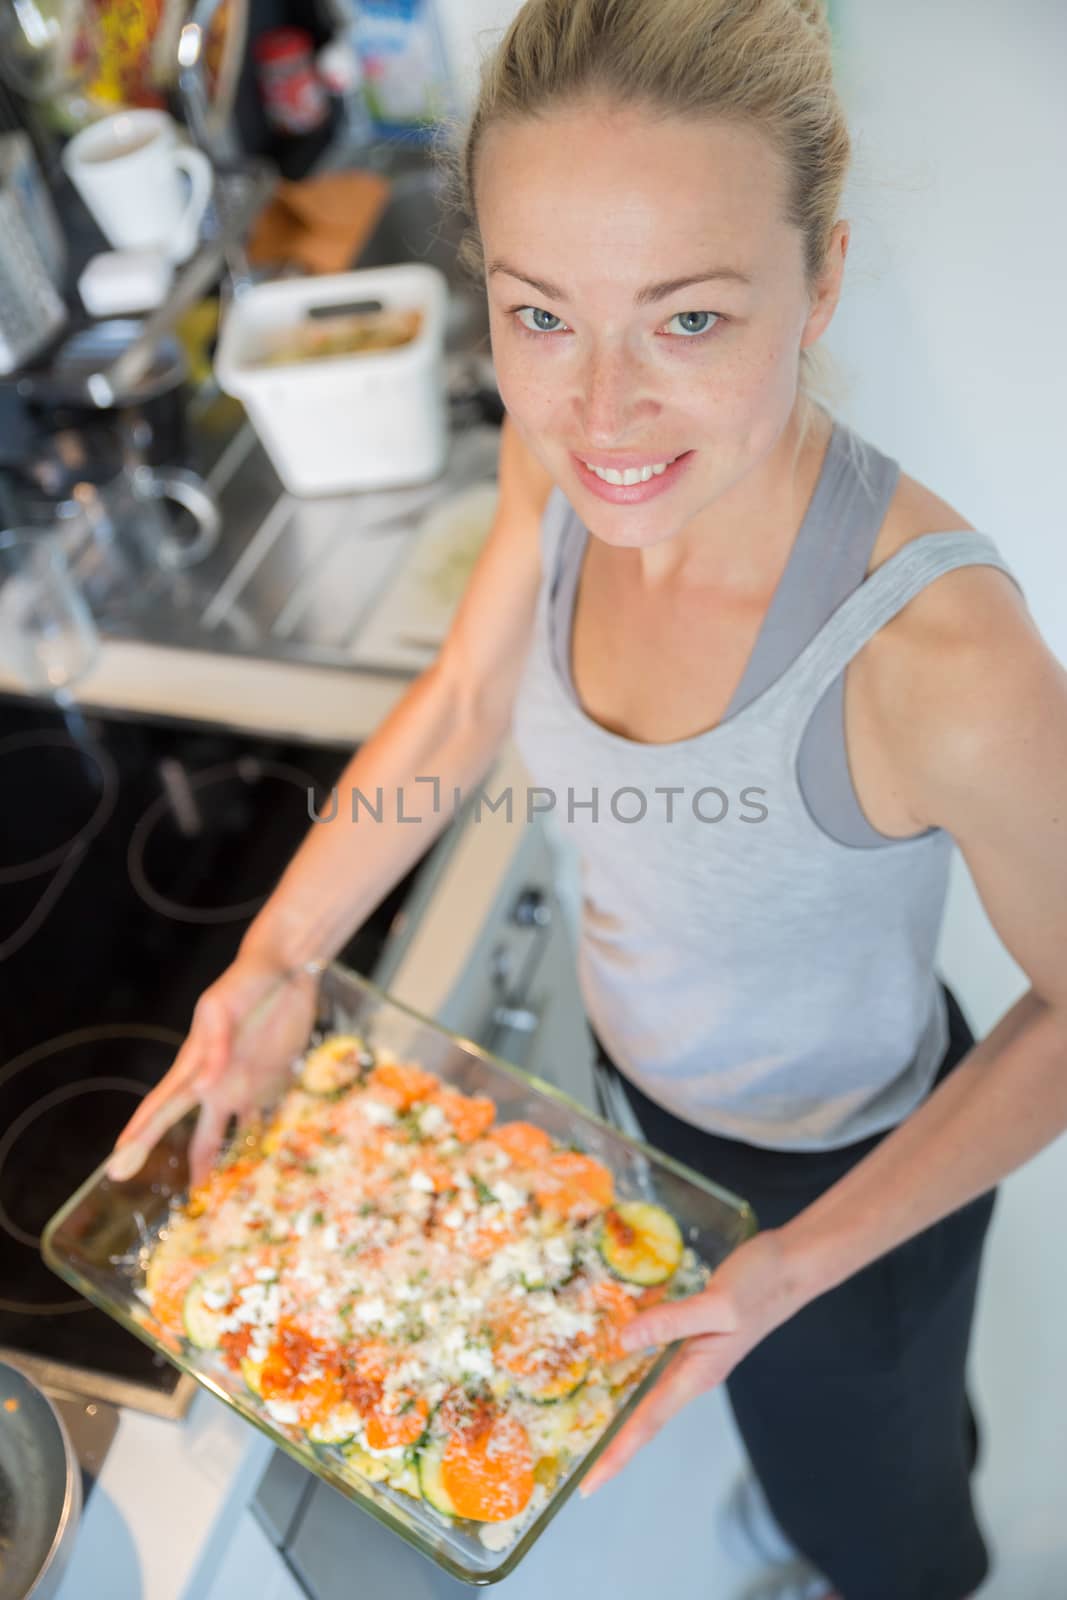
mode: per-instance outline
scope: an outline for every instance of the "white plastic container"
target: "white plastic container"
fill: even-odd
[[[215,360],[215,373],[222,389],[241,400],[286,489],[295,495],[312,496],[406,485],[430,480],[444,469],[447,444],[447,405],[444,374],[444,334],[448,301],[448,282],[437,268],[416,262],[341,274],[281,280],[251,287],[233,303],[224,321]],[[423,313],[418,335],[409,343],[381,351],[328,357],[282,365],[256,365],[281,336],[303,327],[311,313],[344,312],[378,301],[384,309],[419,309]]]

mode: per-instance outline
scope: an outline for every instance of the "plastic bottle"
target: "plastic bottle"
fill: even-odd
[[[378,136],[422,140],[428,139],[441,119],[452,114],[453,106],[447,60],[433,0],[358,0],[353,37],[362,68],[364,97]]]

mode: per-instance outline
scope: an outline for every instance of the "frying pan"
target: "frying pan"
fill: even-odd
[[[0,1360],[0,1600],[51,1600],[57,1591],[72,1548],[82,1500],[80,1468],[63,1422],[47,1396],[20,1370]]]

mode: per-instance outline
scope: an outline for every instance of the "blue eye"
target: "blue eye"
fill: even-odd
[[[719,320],[717,314],[706,311],[686,311],[671,318],[670,322],[683,324],[681,331],[684,337],[696,337],[709,331],[712,325]],[[694,322],[699,325],[694,326]]]
[[[556,332],[560,328],[565,326],[560,318],[540,308],[528,306],[515,308],[515,315],[519,318],[520,324],[530,332],[543,334]],[[534,319],[533,324],[524,320],[525,313]],[[548,322],[557,326],[546,326]]]

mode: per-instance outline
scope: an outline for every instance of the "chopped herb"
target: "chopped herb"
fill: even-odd
[[[415,1402],[413,1397],[409,1395],[404,1401],[399,1408],[399,1414],[402,1415],[411,1410]]]
[[[496,1198],[492,1190],[484,1182],[480,1177],[474,1174],[473,1181],[475,1191],[479,1204],[489,1204],[494,1203]]]
[[[376,1208],[373,1202],[367,1200],[362,1202],[359,1208],[359,1216],[365,1216],[374,1212]]]
[[[429,1277],[429,1268],[424,1266],[415,1273],[412,1281],[416,1284],[426,1281]]]
[[[318,1209],[312,1213],[311,1222],[312,1226],[323,1226],[325,1223],[325,1214],[323,1210]]]
[[[317,1176],[319,1172],[319,1166],[315,1163],[310,1161],[302,1163],[302,1170],[306,1173],[313,1176]]]

